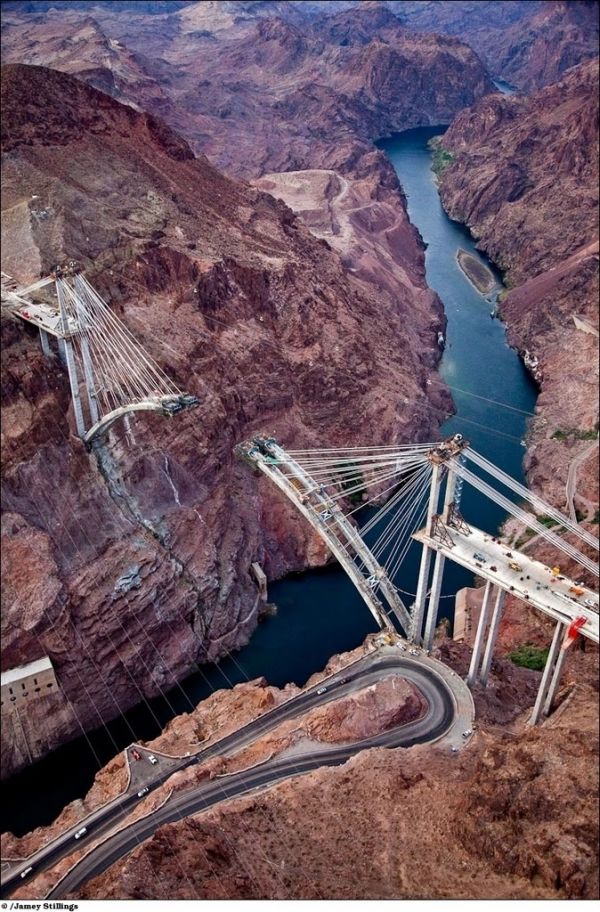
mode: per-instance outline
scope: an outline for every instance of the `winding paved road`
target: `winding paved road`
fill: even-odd
[[[150,836],[162,825],[202,811],[220,802],[313,770],[319,767],[340,765],[360,751],[372,747],[404,747],[445,738],[449,752],[455,752],[469,740],[462,733],[471,730],[474,710],[471,694],[462,680],[446,666],[418,651],[417,655],[410,655],[403,640],[397,646],[383,647],[289,700],[191,757],[174,760],[159,755],[159,765],[149,787],[154,790],[178,770],[204,762],[212,757],[233,755],[283,722],[297,717],[313,708],[357,691],[396,673],[416,685],[426,699],[429,708],[422,717],[378,735],[352,744],[332,745],[317,744],[308,752],[291,756],[280,755],[252,768],[201,783],[196,787],[174,795],[153,813],[107,836],[83,857],[48,894],[48,898],[62,897],[74,891],[90,878],[99,874]],[[33,856],[11,869],[3,883],[2,896],[9,895],[16,885],[36,875],[69,853],[115,828],[141,799],[136,792],[122,795],[105,805]],[[74,842],[74,833],[85,825],[88,831],[84,839]],[[31,866],[32,870],[24,879],[20,874]],[[160,769],[167,761],[168,769]]]
[[[600,444],[597,438],[590,446],[586,448],[572,460],[569,467],[565,493],[567,505],[571,519],[575,522],[578,522],[574,499],[576,492],[577,478],[577,474],[580,467]],[[590,501],[580,498],[585,501],[588,512],[588,519],[590,518],[589,513],[593,514],[594,506]]]

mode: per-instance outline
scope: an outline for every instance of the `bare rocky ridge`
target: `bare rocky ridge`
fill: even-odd
[[[432,371],[439,357],[436,332],[443,325],[439,301],[425,288],[421,250],[415,232],[403,224],[403,286],[393,298],[349,277],[336,254],[309,232],[287,207],[263,192],[226,179],[153,116],[138,113],[63,73],[14,65],[3,72],[3,203],[6,208],[3,268],[23,280],[32,279],[68,256],[94,266],[90,276],[109,297],[133,332],[181,387],[197,394],[202,404],[194,413],[172,422],[147,416],[136,422],[133,448],[118,427],[94,460],[70,432],[68,380],[57,364],[46,364],[33,334],[10,322],[4,335],[3,384],[4,536],[11,561],[4,564],[4,668],[48,654],[82,725],[95,725],[140,700],[139,685],[148,696],[171,686],[199,660],[211,659],[247,641],[256,623],[258,603],[249,568],[253,559],[262,562],[271,578],[325,559],[324,549],[287,506],[232,457],[232,447],[252,430],[275,432],[286,442],[339,444],[431,438],[449,403]],[[35,757],[79,730],[77,721],[58,696],[34,703],[23,718],[29,748]],[[5,724],[5,775],[28,760],[22,733]]]
[[[258,177],[268,171],[332,168],[349,174],[373,165],[359,160],[373,151],[371,141],[393,131],[433,123],[447,123],[459,110],[493,88],[477,55],[455,38],[409,32],[387,9],[368,3],[326,19],[324,25],[296,24],[275,16],[249,20],[232,14],[232,4],[197,4],[182,9],[169,18],[108,16],[97,10],[94,32],[79,60],[76,48],[83,25],[81,12],[61,10],[23,21],[16,14],[7,22],[3,35],[4,61],[46,65],[71,72],[105,90],[111,82],[114,95],[158,115],[227,173]],[[146,76],[160,83],[160,90],[147,91]],[[223,24],[216,32],[206,29],[207,21]],[[88,17],[84,27],[92,28]]]
[[[316,236],[324,239],[340,254],[342,261],[355,277],[364,283],[366,293],[374,287],[392,302],[405,300],[407,290],[423,279],[422,264],[414,262],[407,254],[410,249],[409,236],[414,232],[403,207],[398,207],[396,198],[382,194],[377,172],[359,178],[346,177],[334,170],[311,170],[271,173],[253,181],[254,185],[282,200],[294,210]],[[407,326],[414,321],[408,309],[405,313]],[[424,304],[431,292],[423,290]]]
[[[574,460],[585,455],[590,467],[579,472],[574,492],[583,518],[592,519],[599,503],[592,465],[597,465],[597,448],[593,444],[598,422],[598,230],[597,217],[598,195],[598,69],[596,60],[570,70],[564,80],[528,98],[491,96],[459,115],[442,139],[442,146],[454,157],[441,176],[441,198],[450,216],[468,225],[479,245],[505,271],[510,290],[500,308],[512,342],[524,353],[541,388],[536,417],[530,430],[527,463],[529,481],[551,502],[568,511],[573,507],[567,494],[569,467]]]
[[[470,45],[479,55],[493,75],[525,91],[532,91],[559,80],[567,69],[596,56],[598,52],[598,0],[502,0],[455,0],[451,2],[431,3],[392,0],[389,4],[406,26],[414,29],[455,35]]]
[[[386,42],[385,28],[402,29],[420,34],[429,33],[455,37],[473,48],[494,78],[501,78],[527,92],[559,80],[567,69],[597,55],[598,42],[598,6],[596,0],[454,0],[433,3],[396,0],[377,2],[370,0],[316,0],[288,0],[284,2],[234,2],[202,0],[196,3],[164,4],[151,12],[139,3],[131,3],[128,9],[117,3],[103,2],[76,9],[71,3],[41,4],[5,3],[3,38],[9,56],[18,45],[21,57],[6,56],[6,61],[48,64],[73,72],[84,71],[75,58],[90,56],[77,40],[78,25],[70,38],[59,42],[59,33],[68,34],[69,25],[83,20],[99,29],[93,41],[105,46],[84,78],[107,91],[123,91],[116,48],[127,58],[132,50],[137,61],[133,69],[146,62],[153,68],[152,54],[169,56],[169,49],[174,43],[184,53],[196,44],[210,55],[216,42],[251,34],[257,25],[278,18],[289,25],[338,45],[365,44],[379,33]],[[172,67],[161,60],[164,75],[177,73],[179,60],[174,56]],[[142,91],[143,77],[136,92]],[[42,56],[52,51],[54,58]],[[120,48],[112,42],[125,42]]]

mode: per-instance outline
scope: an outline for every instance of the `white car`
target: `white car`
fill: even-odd
[[[138,791],[137,796],[141,798],[142,797],[149,792],[149,788],[147,787],[145,787]]]
[[[79,839],[87,833],[87,827],[83,827],[75,833],[74,837],[77,841]]]
[[[158,761],[156,757],[154,755],[150,754],[148,757],[149,762],[154,765],[158,763]]]
[[[326,692],[328,688],[324,687],[317,690],[317,694],[320,695]]]
[[[597,609],[598,608],[598,604],[591,598],[587,598],[584,600],[584,604],[588,607]]]

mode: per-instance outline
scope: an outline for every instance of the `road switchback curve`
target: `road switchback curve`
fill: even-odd
[[[83,883],[100,874],[155,833],[159,827],[206,810],[225,800],[229,800],[324,766],[338,766],[365,749],[376,747],[397,748],[445,739],[449,753],[455,753],[470,739],[473,716],[473,704],[470,692],[462,680],[446,666],[419,651],[417,656],[408,656],[406,646],[384,648],[336,674],[330,679],[323,681],[223,740],[229,742],[225,748],[223,742],[213,745],[185,764],[204,762],[211,755],[234,752],[274,727],[317,706],[361,689],[393,674],[398,674],[415,685],[427,700],[427,712],[418,719],[369,738],[349,744],[329,746],[315,745],[315,749],[301,754],[276,757],[249,769],[227,775],[172,796],[168,801],[145,818],[136,821],[107,837],[74,865],[48,895],[48,899],[62,898],[76,891]]]

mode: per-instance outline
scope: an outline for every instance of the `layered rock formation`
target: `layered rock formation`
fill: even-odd
[[[172,72],[177,78],[180,60],[186,59],[186,65],[203,66],[189,52],[195,45],[211,58],[217,43],[247,36],[254,42],[256,26],[277,18],[328,43],[345,46],[378,37],[389,44],[384,28],[452,36],[471,46],[495,78],[500,78],[527,92],[558,80],[567,69],[597,55],[598,35],[598,8],[596,0],[477,0],[449,0],[435,3],[407,0],[315,0],[289,0],[285,2],[246,0],[210,2],[154,4],[102,2],[91,5],[95,23],[105,34],[106,50],[97,60],[97,72],[88,71],[86,79],[104,78],[106,87],[110,85],[109,71],[113,69],[109,39],[122,41],[153,68],[152,53],[172,60]],[[87,9],[75,9],[72,3],[5,3],[4,41],[10,55],[18,45],[22,55],[11,60],[66,68],[72,52],[86,52],[69,29],[86,16]],[[68,37],[65,42],[59,39],[60,28]],[[163,59],[160,63],[166,76],[169,70]],[[42,56],[51,51],[53,58]]]
[[[56,360],[46,362],[31,331],[9,321],[3,336],[3,392],[4,534],[11,561],[3,564],[5,600],[3,668],[49,654],[71,707],[58,696],[37,701],[21,717],[25,732],[6,724],[4,775],[79,730],[112,717],[141,698],[169,688],[199,660],[211,659],[246,641],[256,623],[257,593],[249,571],[251,561],[262,562],[271,578],[325,559],[324,550],[280,499],[232,457],[233,445],[252,431],[273,431],[285,442],[340,444],[430,438],[449,403],[431,372],[439,357],[436,338],[442,319],[439,303],[424,285],[422,255],[415,232],[402,228],[403,289],[392,297],[350,277],[329,245],[311,235],[287,207],[260,191],[226,179],[155,118],[138,113],[63,73],[15,65],[3,71],[3,268],[20,280],[31,280],[68,256],[79,259],[134,333],[179,385],[200,397],[200,408],[170,423],[148,415],[135,422],[133,447],[118,426],[92,460],[73,434],[66,375]]]
[[[491,96],[460,115],[442,139],[442,147],[454,157],[441,176],[441,198],[450,216],[467,224],[481,247],[505,271],[510,290],[500,308],[508,324],[510,339],[523,353],[541,387],[536,416],[530,431],[528,473],[530,481],[549,501],[572,513],[578,507],[582,518],[593,519],[598,504],[592,464],[597,464],[598,311],[598,188],[597,130],[598,120],[598,76],[597,61],[572,69],[564,80],[528,98]]]

